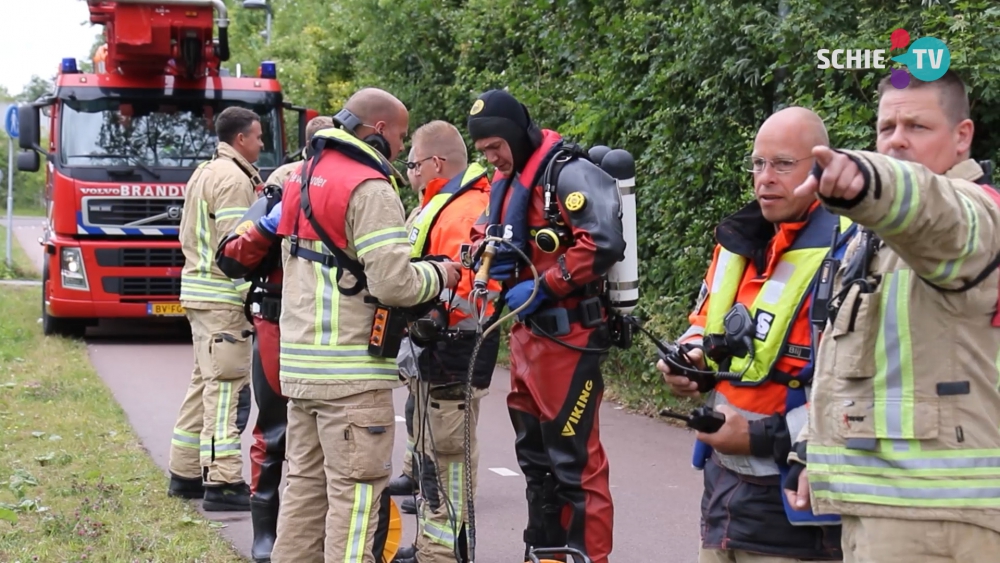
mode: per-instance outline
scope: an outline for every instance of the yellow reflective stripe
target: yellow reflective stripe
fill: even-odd
[[[400,227],[393,227],[372,232],[356,239],[355,244],[358,258],[378,248],[391,244],[409,244],[405,229]]]
[[[238,292],[241,292],[248,291],[251,286],[251,282],[245,281],[244,281],[240,283],[236,283],[235,287]]]
[[[456,523],[464,522],[464,501],[463,497],[464,469],[464,462],[453,462],[449,464],[447,485],[450,504],[454,512],[453,517],[448,518]],[[453,528],[448,524],[425,520],[424,525],[424,534],[434,542],[449,548],[454,548],[456,539]]]
[[[920,203],[920,195],[911,166],[907,163],[893,158],[887,158],[888,161],[894,169],[894,175],[896,182],[896,186],[893,203],[887,215],[875,225],[875,229],[884,235],[889,236],[897,234],[906,229],[916,216]]]
[[[882,295],[881,310],[881,323],[876,341],[876,372],[873,380],[875,396],[875,437],[897,440],[915,439],[914,412],[914,381],[912,359],[912,342],[909,330],[909,300],[910,270],[902,270],[885,274],[885,290]],[[901,450],[910,446],[904,442],[895,442],[892,449]]]
[[[239,219],[247,212],[248,208],[246,207],[235,207],[231,208],[225,208],[217,210],[215,214],[216,221],[231,219]]]
[[[348,535],[347,547],[344,560],[345,563],[362,563],[365,550],[367,535],[367,530],[370,519],[374,490],[372,485],[359,483],[355,484],[354,499],[351,515],[351,522]]]
[[[229,406],[230,406],[232,391],[232,382],[226,381],[219,381],[219,387],[218,400],[216,410],[216,418],[215,441],[220,442],[227,438],[228,430]]]
[[[359,379],[398,379],[398,369],[394,359],[370,356],[367,352],[367,345],[357,345],[333,348],[324,347],[283,344],[279,353],[280,375],[301,379],[332,379],[336,380]]]
[[[435,266],[428,262],[416,262],[412,265],[421,273],[422,285],[417,301],[422,303],[430,299],[436,286],[435,279],[437,276],[437,270]]]
[[[1000,449],[938,450],[927,451],[885,452],[871,452],[840,447],[822,446],[808,444],[807,453],[810,470],[822,471],[826,467],[834,468],[838,473],[871,473],[891,475],[963,476],[977,474],[1000,477]]]
[[[183,430],[175,427],[173,432],[180,437],[196,438],[196,439],[200,438],[200,433],[196,433]]]
[[[935,507],[1000,507],[1000,479],[958,479],[950,478],[945,480],[913,479],[826,474],[814,474],[810,472],[810,484],[813,494],[818,498],[842,501],[892,506]]]
[[[171,441],[172,445],[183,448],[195,449],[199,449],[200,445],[200,434],[186,431],[178,428],[174,428],[174,433]]]
[[[927,281],[937,284],[952,282],[958,275],[965,260],[977,250],[979,235],[979,217],[971,200],[965,194],[957,192],[965,213],[967,237],[961,253],[954,259],[941,262],[932,274],[926,277]]]
[[[198,207],[196,225],[197,230],[196,237],[196,251],[199,258],[197,269],[198,273],[205,275],[210,273],[210,266],[211,254],[208,241],[209,235],[208,221],[209,217],[208,205],[205,200],[201,200]]]

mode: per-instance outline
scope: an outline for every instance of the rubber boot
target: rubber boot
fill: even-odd
[[[202,478],[186,478],[177,476],[171,473],[168,489],[168,496],[187,499],[197,499],[204,497],[204,490]]]
[[[275,501],[263,501],[251,497],[250,503],[251,519],[253,534],[253,540],[251,550],[251,557],[255,563],[270,563],[270,557],[276,538],[276,531],[279,508],[279,503]]]
[[[250,493],[249,486],[244,483],[235,483],[219,485],[205,486],[205,492],[203,500],[203,510],[208,512],[229,511],[249,511],[250,507]]]

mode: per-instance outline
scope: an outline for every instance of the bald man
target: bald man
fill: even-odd
[[[288,398],[286,452],[288,465],[287,484],[281,497],[276,540],[271,557],[273,563],[328,563],[350,561],[369,563],[384,558],[390,497],[382,494],[391,476],[393,444],[396,426],[392,390],[400,386],[394,346],[402,337],[403,328],[391,321],[404,310],[428,303],[459,282],[461,264],[451,261],[411,260],[411,246],[405,228],[405,210],[396,190],[398,173],[390,163],[402,151],[409,119],[406,109],[399,100],[382,90],[366,89],[356,93],[333,119],[337,126],[319,131],[312,140],[315,154],[285,181],[281,203],[248,231],[265,240],[285,236],[283,282],[281,295],[279,373],[281,390]]]
[[[842,561],[839,522],[833,518],[818,518],[808,511],[793,511],[785,502],[780,483],[789,470],[787,457],[793,442],[806,421],[806,405],[812,372],[813,336],[810,318],[814,281],[836,233],[854,232],[850,223],[825,210],[813,194],[798,195],[794,190],[807,178],[813,165],[812,146],[829,145],[822,119],[807,109],[792,106],[774,114],[759,128],[751,155],[744,160],[745,169],[752,174],[755,200],[720,223],[715,230],[716,248],[693,312],[689,316],[691,326],[679,340],[691,364],[702,370],[742,373],[740,382],[717,381],[707,396],[707,404],[725,415],[725,424],[715,433],[698,432],[693,464],[705,471],[699,563],[777,563],[783,561]],[[687,397],[700,396],[698,384],[679,374],[678,366],[659,361],[657,365],[674,394]],[[738,327],[741,316],[746,330],[726,335],[726,327]]]

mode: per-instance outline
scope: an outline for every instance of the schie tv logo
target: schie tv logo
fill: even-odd
[[[941,78],[950,67],[950,52],[944,42],[934,37],[923,37],[910,44],[910,35],[905,29],[897,29],[890,35],[890,50],[909,47],[906,53],[886,59],[889,51],[883,49],[873,50],[849,49],[821,49],[816,53],[820,63],[817,68],[822,69],[834,68],[840,70],[863,69],[886,69],[887,59],[905,65],[906,69],[892,68],[890,81],[893,86],[899,89],[905,88],[910,83],[910,73],[921,81],[928,82]]]

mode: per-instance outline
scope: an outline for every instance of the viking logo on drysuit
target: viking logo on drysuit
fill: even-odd
[[[579,396],[569,417],[563,428],[561,435],[568,437],[575,436],[575,430],[574,425],[578,424],[583,415],[585,409],[589,400],[593,386],[592,380],[587,380],[584,385],[584,388]]]

